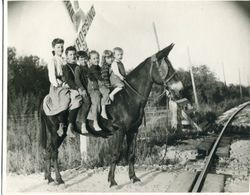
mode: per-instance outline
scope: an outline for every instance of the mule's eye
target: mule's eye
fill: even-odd
[[[168,72],[168,68],[164,59],[161,61],[161,63],[159,69],[159,73],[161,78],[164,80],[166,77]]]

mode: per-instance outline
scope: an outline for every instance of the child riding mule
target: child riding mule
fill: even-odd
[[[120,159],[121,155],[122,144],[125,137],[127,138],[127,145],[129,168],[129,178],[136,182],[141,180],[136,176],[134,168],[135,158],[136,140],[138,129],[142,122],[144,108],[147,102],[148,97],[152,88],[153,83],[166,86],[173,94],[177,96],[183,87],[181,82],[179,81],[176,73],[172,66],[172,65],[168,58],[168,55],[174,45],[172,44],[145,60],[126,76],[124,89],[117,93],[112,104],[107,107],[107,111],[108,117],[112,119],[112,122],[107,123],[106,120],[100,117],[99,122],[102,128],[113,130],[113,134],[117,134],[115,141],[114,139],[115,145],[112,145],[113,151],[110,170],[109,172],[108,179],[110,186],[117,185],[115,178],[115,168]],[[56,179],[58,183],[63,183],[58,167],[57,159],[58,157],[58,148],[65,137],[58,137],[56,130],[56,120],[48,117],[42,114],[43,120],[43,125],[48,126],[41,129],[41,131],[43,136],[41,140],[44,147],[47,151],[47,164],[45,172],[46,179],[50,182],[52,181],[50,174],[50,157],[53,160],[56,174]]]

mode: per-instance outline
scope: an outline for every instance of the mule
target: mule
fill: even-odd
[[[153,83],[160,85],[164,85],[173,96],[179,96],[179,93],[183,86],[176,73],[168,57],[169,53],[175,44],[172,44],[158,52],[152,56],[147,58],[126,76],[124,89],[117,93],[111,105],[106,108],[108,116],[111,120],[106,120],[99,116],[99,125],[107,132],[113,134],[117,134],[113,148],[114,148],[112,156],[111,164],[108,176],[108,182],[110,182],[110,187],[116,185],[115,176],[115,170],[117,163],[119,163],[121,156],[122,144],[126,135],[129,170],[129,177],[134,183],[141,180],[136,176],[134,167],[135,161],[136,140],[139,127],[142,123],[144,111]],[[62,179],[59,171],[57,159],[58,159],[58,149],[66,135],[66,129],[64,134],[60,138],[57,134],[58,124],[57,116],[51,117],[45,116],[43,110],[42,112],[43,126],[45,127],[41,129],[43,135],[41,140],[43,146],[46,150],[46,157],[45,178],[50,182],[54,181],[51,176],[50,163],[50,159],[54,164],[57,184],[64,183]],[[90,124],[87,124],[89,132],[94,132],[94,131]]]

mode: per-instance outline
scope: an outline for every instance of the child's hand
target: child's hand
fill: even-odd
[[[64,60],[62,61],[64,66],[65,65],[67,64],[67,59],[65,58],[61,58]]]
[[[62,83],[62,87],[67,88],[69,88],[68,84],[64,82]]]
[[[87,98],[87,94],[85,90],[83,90],[81,95],[85,98]]]
[[[63,82],[59,79],[57,79],[57,82],[58,86],[62,86]]]
[[[81,96],[83,96],[85,99],[87,97],[87,93],[86,90],[82,90],[79,88],[78,90]]]

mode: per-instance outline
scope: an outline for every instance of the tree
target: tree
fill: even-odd
[[[47,74],[47,68],[44,66],[40,66],[40,57],[31,55],[27,56],[23,56],[17,57],[16,53],[16,49],[10,46],[8,49],[8,109],[8,113],[12,112],[16,109],[13,109],[14,105],[18,106],[21,103],[26,103],[28,108],[26,112],[33,112],[38,109],[38,107],[44,97],[48,93],[49,87],[49,82]]]

